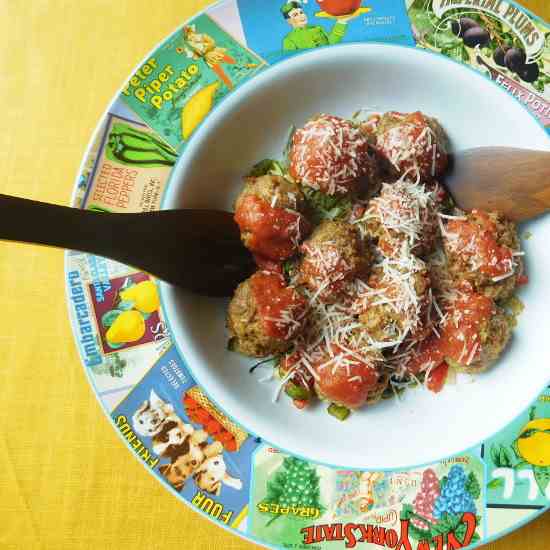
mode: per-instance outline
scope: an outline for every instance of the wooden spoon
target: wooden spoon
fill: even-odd
[[[230,296],[237,285],[249,276],[256,269],[252,255],[241,243],[239,229],[231,213],[213,210],[170,210],[132,214],[116,214],[88,211],[18,198],[0,194],[0,239],[48,245],[86,252],[110,258],[145,271],[165,281],[196,293],[208,296]]]
[[[550,152],[504,147],[484,147],[466,150],[453,154],[451,158],[451,167],[449,173],[445,176],[444,183],[459,207],[465,210],[478,209],[501,212],[509,219],[519,222],[534,218],[550,210]]]
[[[82,251],[110,258],[143,270],[163,280],[199,294],[210,296],[230,296],[237,285],[255,270],[254,258],[241,242],[238,228],[231,213],[213,210],[175,210],[133,214],[108,214],[43,203],[0,194],[0,239],[37,243]],[[517,222],[530,219],[550,210],[550,152],[498,147],[487,147],[462,151],[452,156],[451,169],[444,182],[459,207],[468,210],[475,208],[498,211]]]

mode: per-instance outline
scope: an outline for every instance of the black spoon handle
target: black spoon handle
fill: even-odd
[[[0,239],[48,245],[83,251],[105,256],[113,257],[116,252],[118,239],[114,239],[118,229],[122,226],[125,215],[115,214],[106,214],[72,208],[4,195],[0,195]]]
[[[86,252],[110,258],[148,272],[164,280],[201,294],[216,296],[229,296],[236,285],[252,272],[254,263],[250,253],[241,245],[239,231],[230,213],[213,210],[177,210],[132,214],[115,214],[89,211],[50,204],[0,194],[0,239],[48,245]]]

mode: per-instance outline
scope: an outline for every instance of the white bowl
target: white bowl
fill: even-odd
[[[192,296],[167,285],[161,286],[165,312],[179,348],[198,383],[224,411],[264,440],[295,454],[339,466],[363,468],[397,468],[430,462],[475,446],[504,427],[528,406],[549,380],[548,319],[550,260],[546,245],[550,239],[550,219],[549,215],[528,225],[533,237],[525,243],[530,283],[520,294],[526,307],[508,350],[493,369],[470,382],[464,380],[436,395],[423,390],[408,391],[401,404],[394,399],[355,413],[343,424],[326,413],[326,405],[299,412],[284,396],[276,403],[271,402],[276,385],[257,382],[266,371],[250,375],[248,370],[253,361],[226,350],[225,310],[228,302]],[[204,122],[178,161],[162,208],[190,207],[230,209],[242,185],[241,176],[256,162],[267,157],[280,158],[290,126],[303,124],[312,115],[323,112],[349,117],[362,106],[378,110],[421,111],[438,118],[448,133],[455,149],[492,145],[550,149],[549,138],[535,119],[513,98],[482,75],[449,59],[412,48],[379,44],[353,44],[320,49],[291,58],[264,71],[230,95]]]

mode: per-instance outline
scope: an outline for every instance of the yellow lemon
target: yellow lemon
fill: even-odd
[[[200,123],[201,123],[212,108],[214,95],[220,84],[219,80],[201,89],[192,96],[186,103],[181,112],[182,137],[187,140]]]
[[[120,296],[122,300],[134,301],[135,308],[144,313],[151,313],[157,310],[160,305],[159,297],[157,288],[154,282],[150,280],[145,280],[120,292]]]
[[[108,341],[114,344],[120,344],[137,341],[142,338],[145,333],[145,323],[142,315],[140,312],[133,310],[123,311],[115,320],[106,333],[106,337]]]
[[[524,460],[533,465],[540,466],[550,466],[550,418],[532,420],[523,427],[517,441],[518,450]]]

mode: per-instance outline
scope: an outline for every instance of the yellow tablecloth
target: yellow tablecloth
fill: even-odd
[[[183,549],[242,549],[255,547],[205,520],[174,498],[134,459],[104,417],[83,373],[70,330],[64,293],[63,251],[1,242],[0,247],[0,509],[0,549]],[[92,131],[109,101],[140,59],[187,18],[209,3],[203,0],[1,0],[0,5],[0,69],[0,103],[4,112],[0,140],[0,192],[64,204],[68,203],[77,170]],[[550,545],[550,514],[489,547],[493,550],[547,550]],[[524,0],[525,5],[550,20],[549,0]]]

